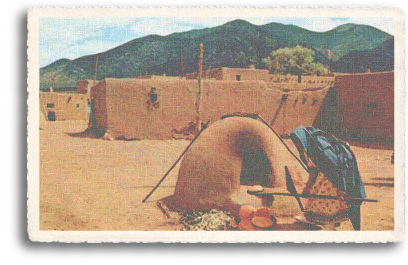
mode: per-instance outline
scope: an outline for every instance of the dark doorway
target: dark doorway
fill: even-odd
[[[55,112],[51,111],[49,111],[47,117],[49,122],[50,121],[55,121]]]
[[[242,163],[242,167],[240,179],[242,185],[253,185],[270,186],[269,176],[271,175],[271,167],[270,162],[265,153],[263,149],[248,149],[243,151],[242,158],[243,159]]]

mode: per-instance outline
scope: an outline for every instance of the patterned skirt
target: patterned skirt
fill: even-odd
[[[313,198],[309,198],[305,207],[305,216],[307,220],[312,222],[324,224],[344,221],[348,219],[348,209],[347,205],[345,201]],[[318,195],[322,195],[337,196],[338,189],[320,172],[310,190],[310,194]]]

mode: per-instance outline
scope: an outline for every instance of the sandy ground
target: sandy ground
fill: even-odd
[[[141,201],[170,167],[189,143],[185,140],[174,140],[110,141],[74,135],[85,130],[87,126],[86,121],[60,121],[58,122],[45,122],[40,129],[40,230],[77,230],[81,231],[118,230],[176,230],[181,228],[174,219],[167,219],[156,205],[157,200],[172,195],[177,178],[178,165],[145,204]],[[362,207],[362,230],[373,230],[378,231],[394,229],[394,166],[389,162],[393,151],[379,146],[375,148],[352,143],[352,148],[357,158],[361,174],[369,197],[379,199],[379,203],[364,203]],[[298,229],[291,226],[293,218],[279,218],[277,229],[285,230]],[[352,230],[351,222],[346,221],[336,230]],[[259,200],[247,195],[258,205]]]

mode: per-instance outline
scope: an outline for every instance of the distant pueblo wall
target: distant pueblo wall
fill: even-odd
[[[44,92],[40,92],[40,110],[44,115],[48,121],[78,120],[87,120],[87,105],[86,96],[82,94],[64,93]]]
[[[98,81],[94,80],[81,80],[77,82],[77,93],[80,94],[86,94],[87,98],[90,99],[91,93],[91,88],[96,85]]]
[[[269,71],[265,69],[256,69],[252,64],[248,69],[242,68],[231,68],[223,67],[211,69],[204,72],[202,77],[206,79],[224,80],[237,81],[246,81],[250,80],[255,81],[261,81],[279,83],[299,83],[298,76],[287,74],[288,75],[269,74]],[[320,84],[333,85],[334,81],[334,77],[320,76],[302,76],[300,82],[306,84]],[[184,76],[188,79],[197,79],[197,73],[189,73]]]
[[[170,79],[104,79],[95,86],[92,95],[94,102],[95,120],[97,124],[117,137],[144,139],[172,139],[172,131],[181,129],[196,119],[195,101],[199,83],[195,80],[179,79]],[[295,91],[283,86],[261,81],[219,81],[203,80],[202,117],[203,122],[210,121],[211,123],[219,120],[221,116],[235,112],[258,113],[265,119],[282,135],[289,135],[292,129],[301,125],[312,125],[330,87],[317,87]]]
[[[337,76],[335,79],[335,86],[337,94],[338,108],[338,126],[341,132],[354,137],[360,137],[367,138],[372,140],[383,139],[389,140],[394,139],[394,72],[383,72],[379,73],[353,74]]]
[[[202,90],[202,121],[212,123],[219,120],[221,116],[237,112],[260,114],[281,136],[288,136],[292,130],[298,126],[313,126],[359,138],[368,138],[376,140],[393,139],[394,117],[394,76],[393,72],[342,75],[334,77],[302,77],[302,82],[298,83],[297,76],[280,75],[270,75],[266,70],[246,69],[217,68],[203,73]],[[106,78],[90,89],[96,123],[115,137],[123,137],[127,139],[172,139],[174,130],[179,131],[196,120],[196,109],[195,105],[198,88],[198,83],[194,74],[184,77],[148,76],[125,79]]]

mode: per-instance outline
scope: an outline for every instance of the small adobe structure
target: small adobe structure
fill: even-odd
[[[225,209],[237,216],[241,205],[240,198],[240,185],[248,185],[261,184],[265,187],[269,187],[282,192],[286,191],[286,179],[285,166],[291,159],[290,154],[278,137],[262,121],[249,117],[226,117],[217,121],[204,131],[184,155],[181,163],[173,196],[168,197],[162,201],[170,207],[174,206],[181,211],[198,210],[208,210],[216,208]],[[298,204],[294,198],[276,198],[274,210],[283,215],[292,215],[299,212]],[[293,165],[290,170],[294,182],[298,187],[303,188],[308,176],[298,167]],[[266,205],[269,200],[265,200]]]
[[[51,88],[50,92],[40,92],[40,101],[40,110],[48,121],[80,120],[84,120],[88,119],[87,110],[87,100],[86,95],[82,94],[68,93],[54,93]]]
[[[77,93],[62,93],[54,92],[52,87],[48,88],[46,92],[40,92],[40,110],[48,121],[78,120],[85,120],[89,119],[90,108],[91,88],[97,84],[97,80],[81,80],[77,82]]]

